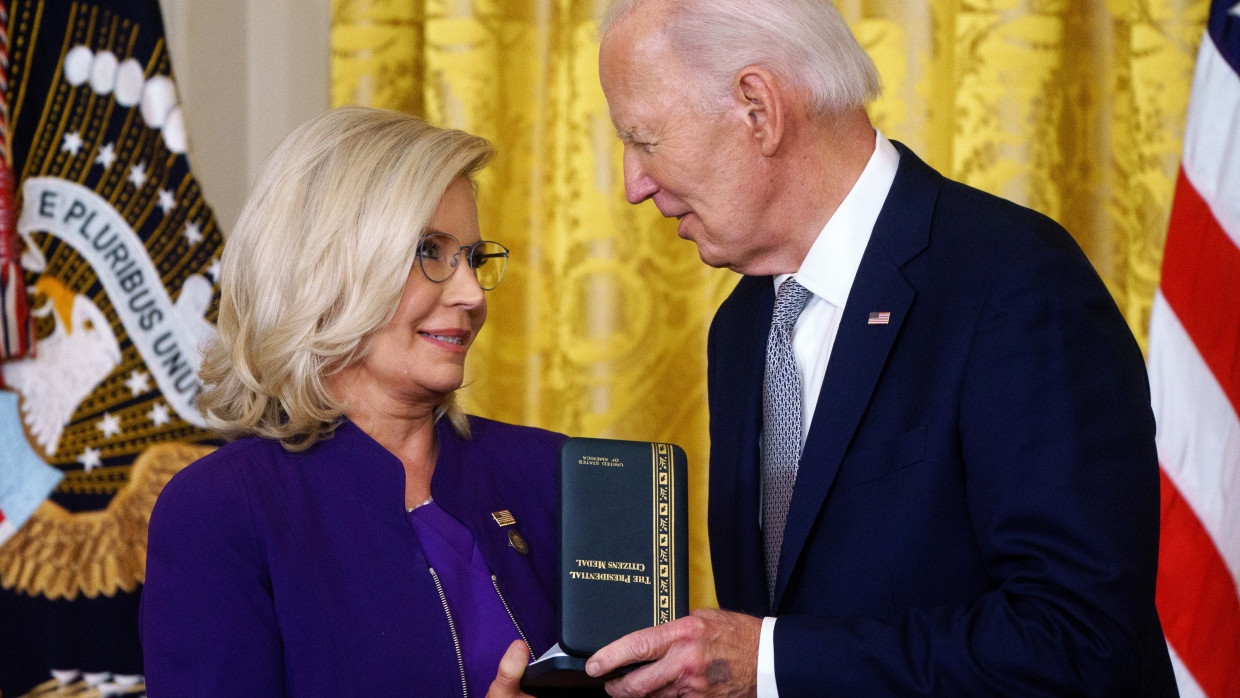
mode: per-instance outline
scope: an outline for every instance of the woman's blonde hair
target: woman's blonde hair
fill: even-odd
[[[252,434],[278,440],[289,450],[303,450],[331,433],[344,410],[325,387],[325,376],[366,356],[376,333],[391,321],[414,261],[418,242],[449,184],[461,177],[470,180],[493,156],[493,148],[483,139],[461,131],[434,127],[404,112],[352,107],[332,110],[305,123],[289,134],[266,160],[223,253],[217,335],[206,347],[200,376],[207,387],[198,403],[210,426],[229,439]],[[468,436],[468,421],[450,396],[434,411],[437,419],[446,415],[458,432]]]

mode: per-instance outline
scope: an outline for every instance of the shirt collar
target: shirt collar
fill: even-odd
[[[877,219],[894,180],[899,161],[899,153],[891,143],[879,130],[875,128],[875,149],[859,178],[821,231],[795,275],[798,281],[815,295],[840,308],[844,307],[865,250]],[[776,277],[774,283],[777,291],[782,282],[794,274],[783,274]]]

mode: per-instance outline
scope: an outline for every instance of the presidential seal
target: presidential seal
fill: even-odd
[[[212,337],[222,237],[187,163],[185,128],[161,28],[123,10],[76,3],[15,3],[11,25],[18,28],[12,48],[14,166],[19,182],[19,232],[36,339],[34,356],[0,364],[4,385],[18,397],[0,401],[0,422],[26,441],[13,447],[19,457],[53,466],[64,475],[51,495],[0,549],[0,588],[22,594],[63,601],[135,591],[144,578],[146,524],[156,496],[172,474],[213,447],[195,402],[202,388],[197,375],[203,342]]]

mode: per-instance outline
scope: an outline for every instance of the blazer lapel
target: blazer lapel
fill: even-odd
[[[933,206],[943,179],[901,144],[895,143],[902,156],[898,171],[864,254],[845,307],[801,460],[786,522],[773,605],[778,610],[784,592],[811,529],[818,516],[848,448],[859,425],[916,294],[903,275],[900,267],[926,247]],[[891,313],[886,324],[868,322],[871,313]]]
[[[711,467],[709,507],[711,549],[720,606],[727,609],[752,613],[766,613],[768,603],[763,563],[761,533],[759,528],[760,470],[758,442],[762,421],[761,404],[766,342],[774,300],[774,290],[770,277],[746,277],[737,285],[735,312],[729,312],[725,346],[718,347],[711,359]]]

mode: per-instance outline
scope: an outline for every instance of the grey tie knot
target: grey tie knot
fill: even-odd
[[[782,283],[777,292],[772,319],[772,325],[786,331],[790,331],[812,294],[809,290],[797,282],[795,278],[791,277]]]

